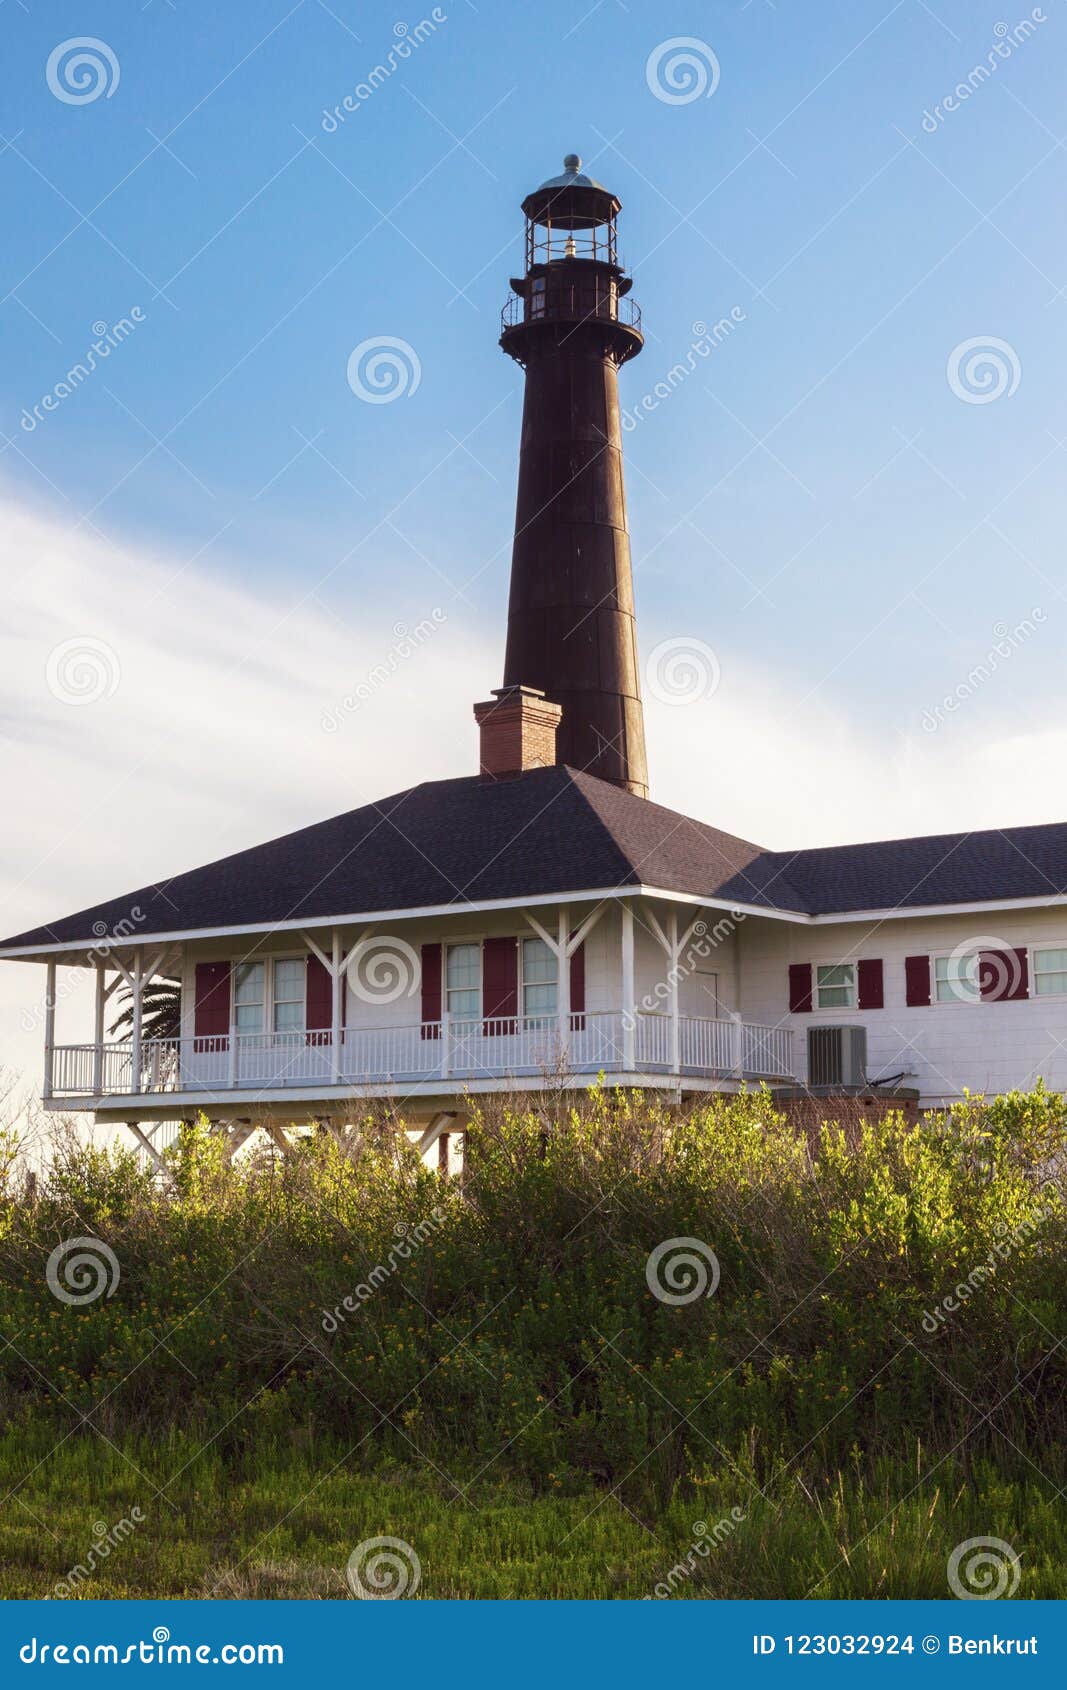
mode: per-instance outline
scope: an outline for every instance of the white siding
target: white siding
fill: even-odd
[[[866,1026],[868,1039],[868,1074],[873,1079],[909,1069],[924,1101],[933,1103],[958,1097],[966,1090],[991,1094],[1031,1085],[1041,1076],[1052,1089],[1067,1090],[1067,997],[1042,996],[1019,1002],[941,1003],[909,1008],[905,1001],[905,956],[946,954],[977,939],[983,949],[1006,949],[1028,946],[1067,946],[1067,910],[1021,910],[974,915],[894,919],[877,924],[847,924],[807,927],[749,918],[741,929],[742,1012],[746,1019],[790,1026],[795,1030],[795,1054],[802,1078],[806,1078],[808,1027],[842,1022]],[[803,1015],[789,1015],[788,972],[789,963],[828,963],[879,957],[884,963],[885,1007],[881,1010],[825,1010]]]

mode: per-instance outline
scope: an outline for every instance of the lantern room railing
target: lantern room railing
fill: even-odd
[[[615,285],[604,280],[577,279],[572,282],[555,281],[543,291],[532,293],[524,298],[511,294],[501,313],[501,332],[528,323],[544,321],[580,322],[599,319],[617,322],[641,332],[641,312],[639,306],[628,296],[619,297]]]

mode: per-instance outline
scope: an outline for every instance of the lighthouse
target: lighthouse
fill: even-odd
[[[628,296],[632,284],[618,260],[616,226],[621,201],[582,170],[580,157],[567,156],[563,174],[546,181],[525,199],[525,272],[511,281],[512,294],[503,313],[500,345],[526,372],[503,690],[497,698],[541,695],[560,710],[555,759],[646,797],[648,792],[643,716],[639,685],[631,558],[626,514],[617,370],[643,348],[639,310]]]

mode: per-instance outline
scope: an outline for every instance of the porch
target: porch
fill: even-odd
[[[438,1020],[390,1027],[334,1027],[330,1029],[224,1034],[51,1046],[45,1097],[83,1105],[99,1099],[189,1096],[204,1101],[233,1093],[260,1096],[289,1088],[304,1093],[387,1093],[398,1087],[446,1091],[490,1081],[497,1090],[514,1081],[548,1083],[597,1074],[638,1083],[658,1078],[729,1082],[787,1081],[794,1076],[790,1029],[746,1022],[735,1016],[712,1019],[669,1014],[586,1011],[559,1017],[506,1017],[459,1021],[444,1011]]]

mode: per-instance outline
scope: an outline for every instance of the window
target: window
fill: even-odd
[[[303,958],[275,960],[273,967],[273,1027],[275,1032],[303,1031],[305,1022],[306,982],[306,964]]]
[[[234,987],[235,1021],[238,1032],[262,1032],[263,1026],[265,969],[262,962],[238,964],[234,972]]]
[[[1067,994],[1067,949],[1043,949],[1033,951],[1032,956],[1034,988],[1037,995]]]
[[[477,1020],[481,1014],[481,945],[476,943],[448,946],[446,962],[446,1005],[449,1015],[458,1020]]]
[[[855,964],[818,965],[816,969],[816,1007],[820,1009],[843,1007],[854,1007],[856,1000],[855,977]]]
[[[557,1014],[558,1000],[558,966],[556,956],[542,939],[534,937],[522,940],[522,1012],[524,1017],[549,1017]]]
[[[965,954],[934,958],[935,997],[937,1002],[951,1002],[974,1003],[980,1000],[979,973],[979,956],[976,951]]]

